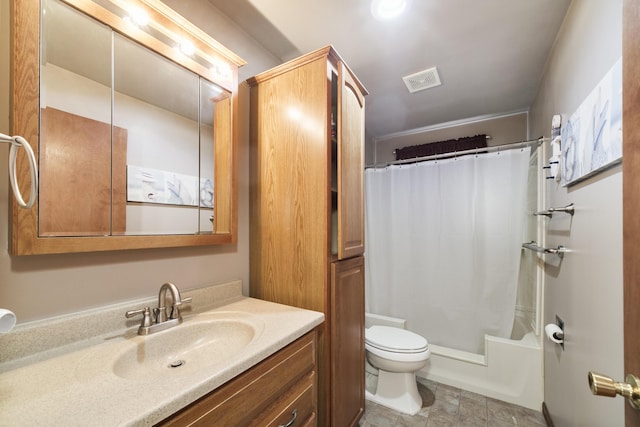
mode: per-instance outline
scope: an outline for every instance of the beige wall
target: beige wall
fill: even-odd
[[[11,196],[8,189],[8,146],[0,143],[0,307],[11,309],[16,313],[19,323],[40,319],[138,298],[156,295],[163,282],[172,281],[182,289],[194,288],[241,278],[246,294],[248,290],[249,266],[248,211],[248,87],[241,85],[240,96],[242,103],[239,142],[239,235],[237,244],[203,248],[189,248],[23,257],[9,257],[8,252],[8,201]],[[203,13],[208,13],[207,26],[214,38],[234,40],[237,46],[227,46],[242,55],[253,66],[242,73],[263,71],[279,62],[264,52],[260,45],[223,18],[216,16],[216,9],[202,5],[196,9],[187,8],[182,12],[188,19],[204,21]],[[0,133],[9,134],[9,1],[2,0],[0,7]]]
[[[414,130],[378,138],[366,144],[366,164],[370,165],[396,160],[393,151],[397,148],[470,136],[485,134],[491,136],[488,145],[498,145],[524,141],[527,136],[527,113],[518,113],[488,118],[479,118],[464,120],[454,123],[447,123]]]
[[[555,426],[624,426],[623,408],[625,400],[591,396],[587,382],[587,374],[590,369],[623,380],[622,255],[622,182],[621,165],[566,189],[550,180],[546,184],[548,206],[562,206],[573,201],[577,209],[574,217],[559,215],[545,221],[547,246],[563,245],[571,250],[559,264],[556,257],[547,256],[544,305],[544,323],[553,322],[557,313],[565,322],[565,351],[545,339],[544,363],[545,367],[545,401]],[[573,0],[546,70],[538,96],[530,111],[531,134],[549,136],[552,114],[561,113],[566,118],[573,113],[621,55],[622,25],[622,0],[599,1]]]

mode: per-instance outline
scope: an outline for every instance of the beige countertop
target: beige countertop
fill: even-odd
[[[145,426],[155,424],[268,357],[322,323],[325,317],[322,313],[290,307],[241,296],[241,283],[233,282],[189,292],[183,292],[183,297],[193,296],[192,310],[183,310],[184,323],[166,331],[146,336],[137,335],[138,318],[133,322],[124,319],[124,311],[147,305],[155,306],[155,299],[143,300],[27,325],[19,325],[14,331],[0,338],[0,425],[23,426],[44,425],[67,426]],[[189,326],[214,319],[236,320],[250,326],[254,333],[248,344],[231,356],[214,362],[200,353],[195,361],[187,359],[184,366],[176,369],[167,369],[150,376],[130,370],[123,376],[113,366],[118,357],[133,348],[139,353],[154,336],[182,328],[180,339],[193,339],[187,334],[202,334],[202,329]],[[91,327],[97,319],[101,329],[96,337],[91,335]]]

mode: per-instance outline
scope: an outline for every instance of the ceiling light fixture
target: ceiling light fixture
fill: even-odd
[[[372,0],[371,7],[371,12],[376,19],[383,20],[388,20],[396,17],[400,15],[405,9],[407,4],[407,0]]]

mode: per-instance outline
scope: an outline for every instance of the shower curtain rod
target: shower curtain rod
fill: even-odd
[[[378,163],[365,167],[368,168],[374,168],[385,167],[391,165],[419,162],[444,158],[455,157],[462,155],[498,151],[509,149],[523,148],[529,146],[539,145],[550,140],[550,138],[541,137],[537,139],[518,142],[485,147],[460,151],[458,152],[451,152],[426,156]]]

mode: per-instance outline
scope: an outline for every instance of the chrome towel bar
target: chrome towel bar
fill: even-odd
[[[544,211],[539,211],[534,213],[534,215],[542,215],[550,217],[552,217],[553,213],[556,212],[561,212],[566,213],[572,216],[574,215],[575,211],[574,204],[572,203],[568,205],[567,206],[554,208],[553,207],[548,209]]]
[[[536,242],[532,241],[533,242],[521,244],[523,248],[531,250],[538,253],[551,254],[555,254],[560,257],[564,257],[562,255],[568,251],[565,247],[559,246],[556,248],[546,248],[539,246]]]

